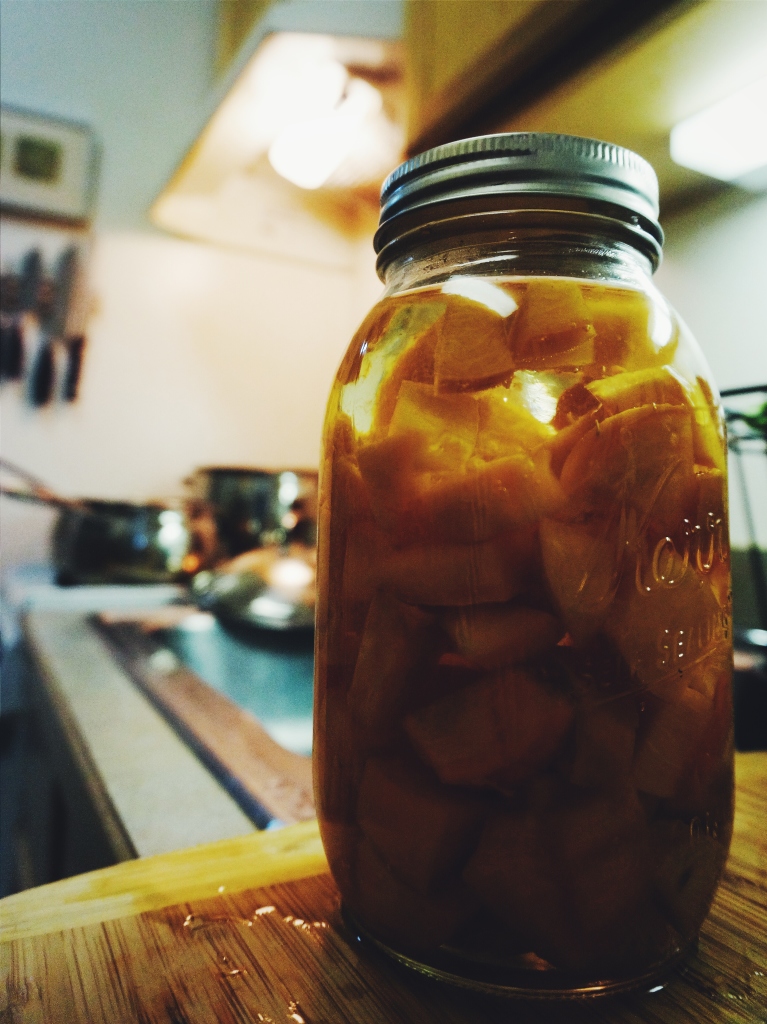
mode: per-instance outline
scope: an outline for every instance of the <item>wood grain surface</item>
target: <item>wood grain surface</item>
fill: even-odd
[[[315,819],[275,831],[257,832],[156,856],[137,859],[27,890],[0,900],[0,943],[136,915],[187,901],[214,897],[221,890],[232,893],[268,884],[316,875],[327,871],[327,863],[320,839],[317,821]]]
[[[759,1024],[767,1019],[767,754],[738,755],[738,806],[733,846],[724,878],[696,952],[673,974],[664,988],[651,993],[559,1006],[491,1000],[445,987],[409,974],[357,942],[340,919],[337,891],[328,874],[221,894],[209,899],[189,898],[161,909],[8,942],[2,947],[5,999],[2,1005],[2,1021],[54,1024],[124,1024],[246,1024],[508,1024]],[[114,888],[127,864],[111,869]],[[208,860],[212,880],[218,876],[212,853]]]

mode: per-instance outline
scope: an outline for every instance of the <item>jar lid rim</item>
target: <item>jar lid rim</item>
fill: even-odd
[[[650,222],[662,237],[658,223],[659,200],[657,175],[647,160],[627,148],[599,140],[554,133],[520,132],[481,136],[455,141],[423,152],[406,161],[389,174],[382,186],[379,228],[400,213],[450,197],[463,198],[492,194],[499,196],[534,192],[539,194],[568,195],[609,203]]]

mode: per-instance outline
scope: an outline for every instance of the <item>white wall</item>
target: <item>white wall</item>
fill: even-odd
[[[0,83],[3,103],[90,123],[100,140],[102,156],[96,223],[110,227],[147,226],[146,211],[198,129],[213,85],[216,0],[5,0],[1,3],[2,28],[0,35]]]
[[[663,262],[656,276],[657,284],[681,314],[700,344],[721,390],[767,383],[767,320],[765,298],[767,287],[767,196],[732,189],[662,220],[666,236]],[[763,456],[754,454],[743,458],[759,544],[767,550],[767,465]],[[746,546],[748,539],[741,495],[731,457],[730,480],[732,542],[736,546]],[[752,406],[760,404],[764,397],[754,399]]]
[[[356,324],[352,273],[215,250],[202,245],[132,232],[107,231],[96,237],[91,276],[96,311],[90,319],[80,401],[35,411],[27,405],[21,387],[5,384],[1,415],[3,450],[8,458],[31,469],[56,488],[70,494],[141,499],[178,493],[182,477],[199,464],[220,464],[317,466],[320,427],[333,374]]]
[[[662,220],[666,236],[663,262],[656,275],[657,284],[673,303],[696,336],[710,364],[719,387],[725,389],[767,383],[767,318],[765,314],[765,289],[767,285],[767,195],[732,189]]]

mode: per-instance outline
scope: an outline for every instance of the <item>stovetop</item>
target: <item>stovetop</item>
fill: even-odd
[[[131,678],[260,828],[274,826],[277,820],[298,820],[312,815],[310,754],[312,743],[313,684],[313,637],[310,632],[285,633],[232,628],[221,624],[214,616],[191,607],[172,606],[143,613],[99,613],[90,620]],[[269,795],[272,791],[280,793],[276,803]]]
[[[151,666],[170,669],[183,665],[240,707],[254,715],[273,739],[288,750],[304,755],[311,754],[313,699],[313,636],[307,633],[286,634],[266,631],[236,630],[223,626],[212,614],[190,610],[178,623],[163,628],[161,617],[149,615],[143,620],[111,621],[109,616],[99,616],[99,627],[118,648],[133,674],[147,658]]]

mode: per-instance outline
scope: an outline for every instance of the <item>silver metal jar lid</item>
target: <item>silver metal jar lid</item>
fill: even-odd
[[[658,181],[652,166],[638,154],[611,143],[567,135],[535,132],[498,134],[465,139],[434,148],[412,158],[395,169],[386,179],[381,189],[381,208],[376,252],[383,246],[382,229],[398,216],[426,205],[476,197],[502,197],[525,193],[551,197],[570,197],[604,203],[625,212],[625,219],[636,224],[641,219],[643,230],[651,235],[659,249],[664,238],[658,222]]]

